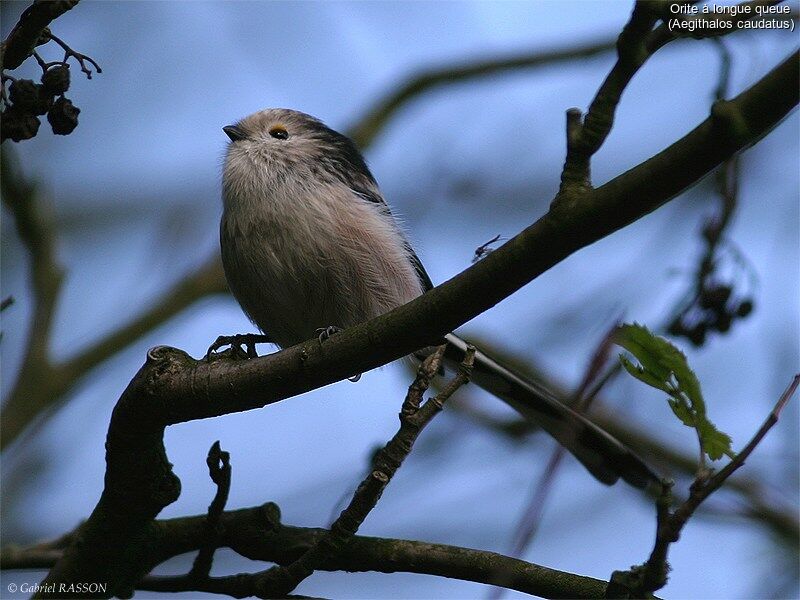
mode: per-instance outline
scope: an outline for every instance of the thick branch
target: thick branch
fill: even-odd
[[[607,582],[533,564],[491,552],[447,545],[395,539],[355,536],[339,553],[327,559],[316,568],[327,571],[370,572],[394,573],[403,572],[438,576],[495,585],[546,598],[603,598]],[[300,528],[281,524],[278,507],[270,502],[262,506],[223,513],[221,520],[221,544],[250,559],[283,565],[290,564],[326,535],[326,529]],[[151,540],[148,570],[172,557],[199,549],[204,545],[206,515],[155,521],[150,532]],[[170,592],[187,591],[202,591],[230,594],[238,588],[235,578],[214,578],[204,583],[185,577],[157,577],[147,576],[135,585],[136,589]],[[6,562],[8,555],[4,551],[2,568],[23,568],[52,566],[53,562],[23,562],[24,551],[17,550],[17,562]]]

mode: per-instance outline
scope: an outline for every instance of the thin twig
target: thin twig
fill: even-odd
[[[49,32],[49,38],[58,44],[64,51],[64,58],[63,63],[66,64],[69,57],[71,57],[78,61],[82,72],[85,73],[88,79],[92,79],[92,71],[87,67],[85,63],[88,62],[92,65],[97,73],[102,73],[102,70],[96,61],[90,57],[74,50],[62,40],[53,34]]]
[[[553,205],[572,200],[591,189],[591,175],[590,160],[602,145],[613,127],[615,111],[623,92],[633,77],[650,55],[647,49],[647,39],[659,17],[648,2],[637,0],[629,20],[624,27],[617,40],[617,61],[600,87],[589,107],[585,118],[581,123],[581,110],[574,108],[567,110],[567,154],[561,177],[561,185]]]
[[[410,452],[416,439],[423,429],[442,408],[445,401],[460,387],[468,381],[475,355],[475,347],[469,347],[458,373],[437,396],[420,405],[422,397],[440,366],[445,347],[441,346],[420,365],[416,379],[410,386],[400,413],[401,426],[397,433],[376,455],[371,472],[358,487],[350,503],[332,525],[328,533],[297,560],[286,566],[274,567],[262,573],[255,581],[255,594],[262,598],[283,597],[294,589],[322,563],[339,553],[354,535],[369,513],[374,508],[392,477]]]
[[[616,579],[624,578],[626,574],[630,576],[627,584],[635,594],[643,596],[661,588],[666,584],[669,567],[667,561],[669,546],[679,539],[681,531],[697,508],[713,493],[721,487],[734,472],[744,464],[746,460],[772,427],[777,423],[782,410],[796,390],[800,381],[800,374],[796,374],[772,410],[757,432],[744,448],[722,469],[712,476],[702,473],[691,484],[689,497],[675,511],[670,512],[672,482],[665,481],[662,486],[662,492],[657,500],[657,530],[655,544],[648,561],[640,567],[634,567],[630,572],[615,572]]]
[[[216,495],[209,506],[206,521],[206,543],[201,547],[190,571],[188,577],[195,579],[203,579],[208,577],[212,566],[214,553],[219,546],[219,540],[221,536],[220,525],[220,519],[226,506],[231,484],[231,469],[229,453],[221,450],[219,441],[215,441],[209,450],[207,458],[207,463],[210,477],[217,487]]]
[[[691,497],[687,501],[686,516],[685,521],[699,504],[715,491],[738,469],[743,466],[746,460],[772,427],[778,422],[780,414],[800,384],[800,374],[796,374],[791,382],[787,387],[760,428],[749,442],[727,465],[714,475]],[[675,514],[683,518],[683,513],[679,508]]]
[[[600,87],[590,105],[585,118],[581,122],[581,110],[571,107],[567,112],[567,153],[561,176],[560,188],[552,206],[573,202],[592,187],[591,176],[591,159],[604,143],[613,126],[616,108],[624,91],[636,73],[653,54],[668,43],[681,37],[680,30],[674,31],[669,27],[667,14],[660,14],[659,7],[667,11],[668,2],[659,4],[646,0],[637,0],[629,20],[623,29],[617,41],[617,61]],[[729,21],[729,26],[717,31],[703,33],[699,27],[691,37],[721,36],[739,30],[748,18],[729,16],[720,20]],[[775,4],[781,0],[753,0],[744,2],[738,6],[752,6]],[[660,26],[654,27],[660,19],[666,20]]]
[[[25,350],[17,381],[0,414],[1,444],[8,444],[38,411],[37,398],[50,397],[62,382],[61,375],[53,366],[48,350],[55,309],[61,290],[64,272],[58,260],[56,249],[56,231],[50,214],[40,197],[34,184],[21,178],[11,152],[5,152],[0,165],[2,169],[2,200],[13,214],[17,231],[30,256],[30,275],[33,291],[33,306]]]

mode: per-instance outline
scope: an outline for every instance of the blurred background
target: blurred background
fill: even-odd
[[[161,302],[165,292],[217,255],[221,162],[227,139],[221,127],[264,107],[290,107],[315,115],[337,130],[352,132],[374,105],[423,70],[613,42],[631,12],[631,2],[85,2],[53,23],[53,33],[99,62],[104,71],[88,82],[73,65],[69,96],[82,112],[74,134],[55,137],[45,122],[35,140],[2,144],[3,161],[14,163],[52,212],[57,256],[66,271],[48,346],[53,362],[68,361]],[[389,116],[365,151],[370,166],[436,284],[468,268],[475,249],[497,235],[510,238],[545,212],[557,188],[565,151],[564,110],[587,107],[615,58],[604,50],[589,57],[499,72],[430,89],[410,99]],[[372,449],[391,438],[411,372],[397,364],[256,411],[169,428],[165,444],[184,491],[161,517],[203,514],[214,494],[204,457],[214,439],[232,454],[233,480],[228,509],[277,501],[288,525],[327,526],[365,472]],[[676,200],[617,234],[577,253],[462,329],[461,333],[539,369],[569,391],[577,385],[597,344],[617,317],[661,329],[685,302],[706,245],[700,231],[721,206],[714,180],[709,178]],[[700,348],[674,337],[701,378],[711,419],[741,448],[754,433],[798,367],[798,118],[795,112],[741,159],[738,202],[719,254],[718,277],[741,298],[753,298],[754,311],[723,335],[712,331]],[[143,333],[92,369],[2,452],[2,544],[57,537],[87,517],[103,489],[105,435],[113,405],[153,345],[173,345],[199,358],[218,335],[254,331],[231,296],[210,292]],[[366,535],[418,539],[507,553],[554,445],[545,435],[514,436],[498,425],[515,419],[499,402],[470,388],[428,428],[360,532]],[[798,405],[796,398],[738,476],[745,491],[727,490],[712,498],[669,552],[673,572],[661,596],[676,598],[797,597]],[[606,489],[567,457],[549,497],[537,535],[522,557],[549,567],[601,578],[645,560],[652,547],[655,522],[652,501],[622,484]],[[692,40],[671,44],[652,58],[625,91],[611,136],[593,161],[594,183],[601,184],[666,147],[706,118],[720,74],[720,50],[714,43]],[[27,342],[32,305],[28,254],[5,207],[2,222],[2,297],[13,296],[15,303],[2,312],[2,393],[6,399],[15,385]],[[297,594],[351,598],[482,598],[492,590],[472,583],[420,575],[318,573],[299,586]],[[675,419],[660,394],[629,378],[618,377],[603,391],[599,414],[691,459],[696,454],[694,434]],[[736,95],[766,73],[797,45],[796,33],[755,30],[724,38],[731,57],[730,92]],[[227,574],[264,567],[220,550],[212,573]],[[2,2],[2,36],[7,36],[27,2]],[[2,597],[9,582],[38,582],[44,573],[3,572]],[[159,573],[182,573],[193,557],[180,557],[161,567]],[[686,492],[687,475],[667,460],[661,466],[679,480],[675,491]],[[38,79],[39,69],[31,59],[14,74]],[[42,51],[48,61],[61,56],[47,45]]]

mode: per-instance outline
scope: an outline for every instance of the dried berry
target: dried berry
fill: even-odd
[[[717,315],[715,326],[717,330],[723,333],[729,331],[732,321],[732,314],[725,312]]]
[[[707,329],[705,323],[700,323],[688,332],[688,338],[694,346],[701,346],[704,344],[706,336],[706,331]]]
[[[736,313],[738,316],[743,318],[749,315],[752,311],[754,306],[752,300],[746,299],[741,302],[737,308]]]
[[[9,99],[17,109],[24,111],[33,109],[39,101],[39,90],[37,84],[31,80],[25,79],[19,79],[12,82],[9,88]]]
[[[37,84],[30,80],[17,80],[11,84],[9,88],[10,98],[11,102],[20,110],[34,115],[43,115],[48,112],[53,103],[54,97],[45,90],[43,85]]]
[[[39,119],[35,116],[20,110],[15,106],[11,106],[2,113],[2,140],[9,138],[16,142],[32,138],[37,134],[40,124]]]
[[[715,286],[703,289],[703,290],[700,296],[700,305],[704,308],[708,308],[719,309],[723,307],[732,293],[732,287],[725,285],[720,286]]]
[[[52,95],[61,95],[68,91],[70,84],[70,71],[67,65],[58,65],[49,69],[42,75],[41,80],[45,90]]]
[[[688,333],[679,315],[669,324],[667,332],[671,335],[676,336],[684,336]]]
[[[49,111],[47,117],[54,134],[61,135],[66,135],[72,132],[78,124],[78,116],[80,109],[74,106],[70,100],[62,96],[53,105]]]

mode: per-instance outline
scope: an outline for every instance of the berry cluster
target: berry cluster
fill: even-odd
[[[686,337],[694,346],[701,346],[705,341],[707,333],[713,331],[725,333],[730,329],[733,321],[738,318],[746,318],[752,311],[754,306],[753,299],[749,297],[737,298],[733,296],[733,288],[729,285],[712,282],[702,288],[691,304],[673,319],[668,328],[668,332],[672,335]]]
[[[2,114],[2,140],[9,138],[16,142],[34,137],[37,133],[40,125],[39,116],[46,115],[54,134],[66,135],[72,132],[78,124],[78,115],[80,111],[65,95],[70,85],[70,70],[67,64],[61,63],[52,66],[43,72],[40,84],[28,79],[10,79],[8,99]]]

